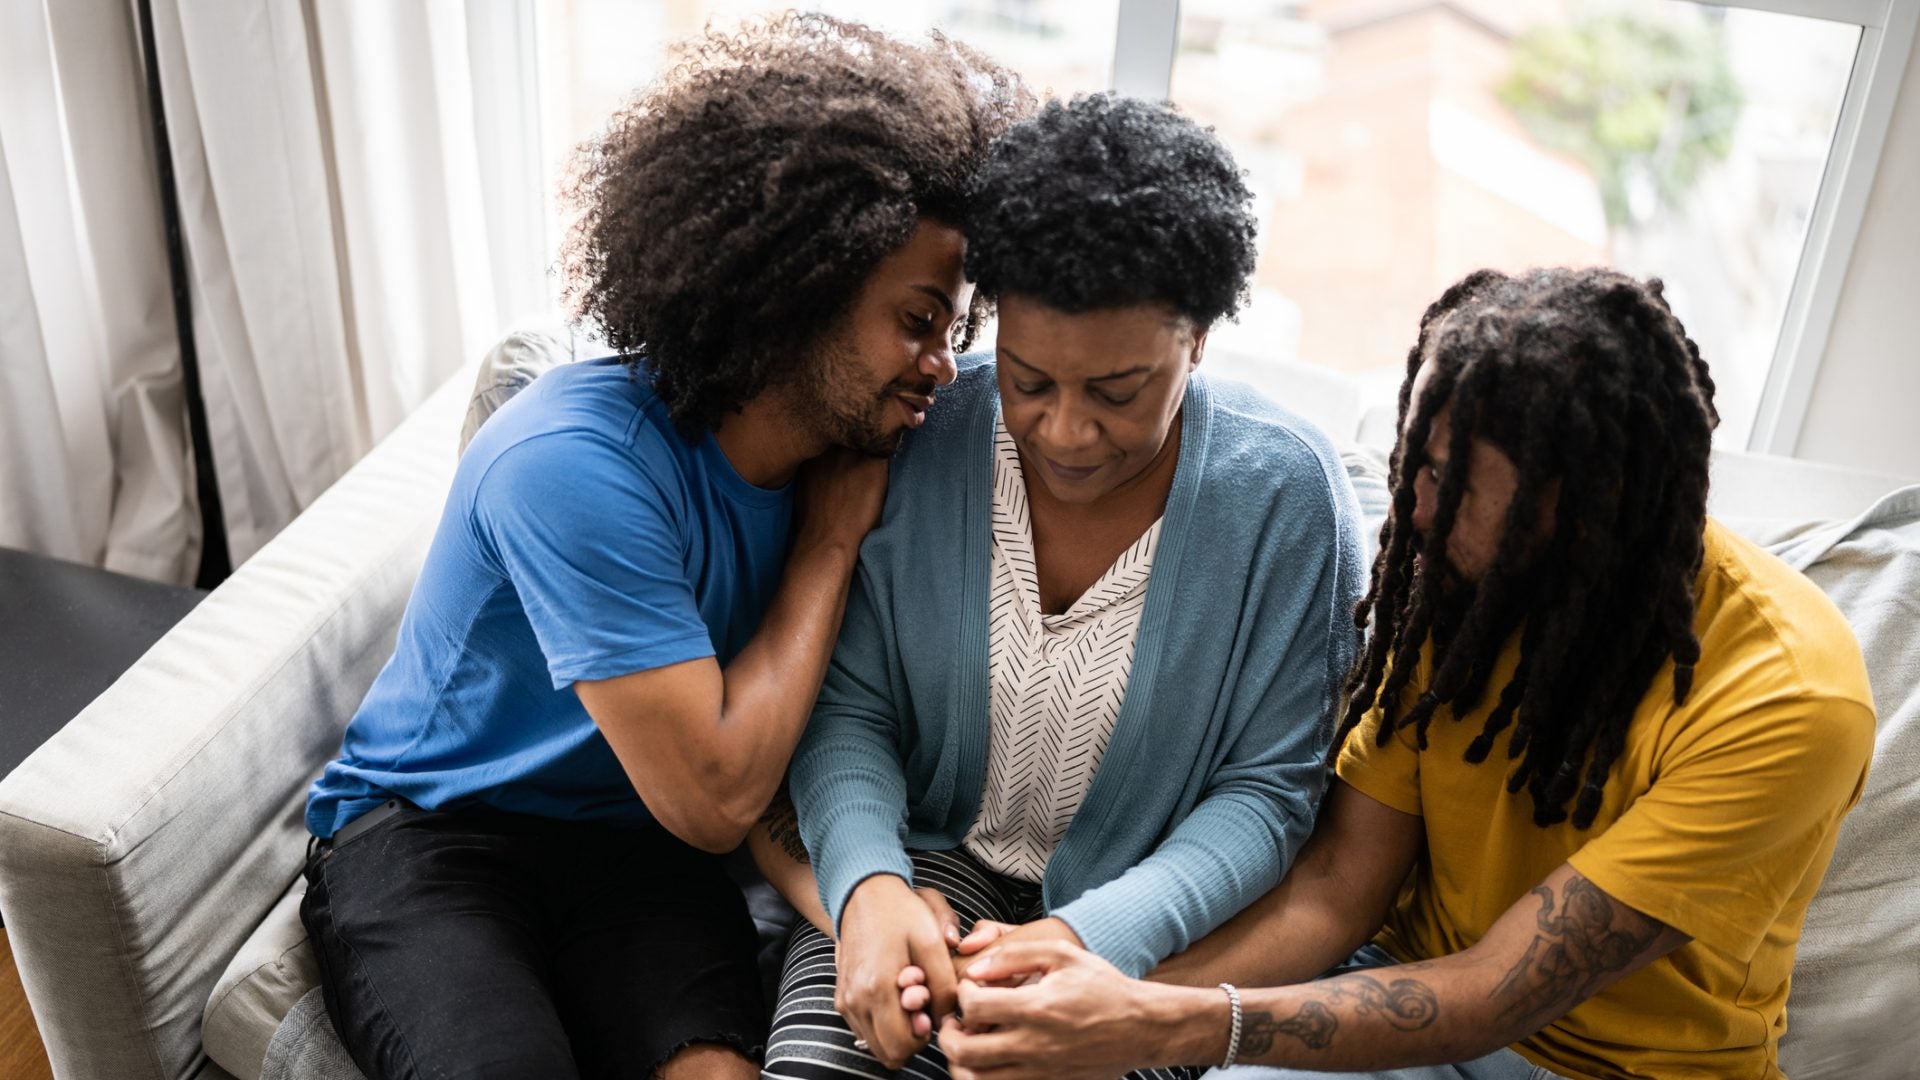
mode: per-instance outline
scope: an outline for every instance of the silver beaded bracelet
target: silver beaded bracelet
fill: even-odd
[[[1231,1020],[1228,1049],[1221,1067],[1228,1068],[1236,1063],[1242,1038],[1243,1018],[1242,1002],[1238,991],[1232,984],[1222,982],[1218,987],[1226,993],[1229,1000],[1231,1009]]]

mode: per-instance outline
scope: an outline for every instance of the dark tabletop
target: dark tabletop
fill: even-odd
[[[0,778],[7,774],[110,685],[206,595],[202,590],[161,584],[99,569],[0,547]]]

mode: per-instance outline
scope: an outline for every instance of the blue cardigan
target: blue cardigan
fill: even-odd
[[[1359,638],[1351,617],[1362,583],[1357,507],[1335,450],[1317,430],[1246,387],[1193,375],[1183,400],[1181,445],[1148,587],[1128,687],[1105,755],[1088,793],[1046,868],[1042,893],[1048,912],[1069,924],[1089,949],[1135,976],[1190,945],[1276,885],[1311,830],[1340,693]],[[966,368],[894,459],[883,518],[863,546],[836,652],[789,775],[801,830],[834,924],[856,885],[875,873],[914,877],[906,850],[958,848],[979,810],[987,761],[989,601],[993,441],[1000,403],[991,362]]]

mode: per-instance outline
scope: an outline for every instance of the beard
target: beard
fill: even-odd
[[[1442,558],[1430,586],[1433,621],[1430,633],[1436,648],[1442,652],[1451,644],[1469,614],[1482,600],[1481,583],[1465,578],[1449,560]],[[1499,606],[1486,614],[1493,641],[1502,641],[1518,627],[1538,600],[1538,590],[1544,586],[1544,570],[1535,559],[1528,559],[1508,571],[1509,582]]]
[[[1477,598],[1478,590],[1474,583],[1465,579],[1447,560],[1442,560],[1434,581],[1430,587],[1433,618],[1431,636],[1438,650],[1443,652],[1453,640],[1460,626]]]
[[[907,429],[894,415],[897,394],[932,395],[937,385],[929,378],[897,379],[875,388],[868,368],[845,337],[833,334],[822,341],[794,385],[795,417],[832,445],[841,446],[870,457],[885,458],[895,454]]]

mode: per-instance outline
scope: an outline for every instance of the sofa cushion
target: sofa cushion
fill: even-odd
[[[326,1012],[320,989],[316,987],[300,997],[275,1033],[259,1080],[366,1080],[337,1038]]]
[[[1360,513],[1364,563],[1370,570],[1378,551],[1380,530],[1388,515],[1392,500],[1391,477],[1387,450],[1377,447],[1357,445],[1342,448],[1340,454],[1343,467],[1353,488]]]
[[[1783,1070],[1796,1080],[1910,1078],[1920,1057],[1920,1025],[1913,1024],[1915,1003],[1920,1001],[1920,878],[1913,871],[1914,838],[1920,835],[1920,633],[1920,485],[1893,492],[1851,521],[1750,527],[1750,534],[1821,587],[1838,606],[1856,635],[1866,661],[1877,713],[1876,747],[1866,789],[1843,825],[1826,878],[1808,910],[1797,955],[1780,1053]]]
[[[303,876],[294,881],[241,948],[217,982],[202,1019],[202,1041],[208,1055],[242,1080],[257,1080],[275,1032],[296,1002],[318,984],[320,974],[297,910],[307,887]]]
[[[462,452],[488,417],[508,400],[550,368],[572,360],[602,355],[591,339],[580,336],[565,326],[544,324],[513,330],[482,358],[460,435],[458,450]]]

